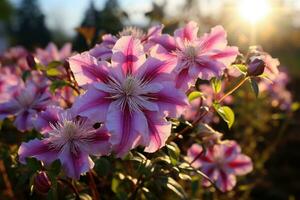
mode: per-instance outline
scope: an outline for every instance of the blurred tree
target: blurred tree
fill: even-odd
[[[5,0],[1,0],[0,3],[0,21],[8,20],[12,13],[13,9],[9,2],[10,1]]]
[[[46,27],[44,19],[45,19],[44,15],[41,11],[37,4],[37,0],[23,0],[19,8],[16,9],[16,15],[14,20],[12,24],[11,31],[13,37],[11,42],[14,44],[22,45],[30,49],[32,49],[37,46],[46,46],[51,39],[51,35],[47,27]]]
[[[128,17],[127,15],[120,7],[117,0],[110,0],[106,2],[103,10],[99,11],[95,8],[93,1],[92,0],[90,6],[85,14],[85,16],[81,24],[80,28],[78,28],[78,34],[75,38],[74,43],[74,48],[77,50],[86,50],[88,47],[88,45],[93,45],[98,41],[100,36],[106,33],[116,34],[123,29],[123,20]],[[86,37],[91,32],[93,32],[91,28],[94,28],[94,33],[93,38],[91,38],[90,44],[87,44]]]

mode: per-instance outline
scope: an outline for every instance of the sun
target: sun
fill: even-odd
[[[239,12],[242,17],[246,20],[253,24],[254,24],[266,17],[268,15],[269,15],[271,8],[271,6],[268,0],[240,0],[238,8],[239,8]]]

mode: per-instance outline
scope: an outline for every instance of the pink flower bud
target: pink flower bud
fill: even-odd
[[[35,191],[39,192],[37,193],[45,194],[50,190],[51,186],[51,182],[48,177],[48,176],[45,171],[41,171],[37,173],[34,179],[34,187]]]

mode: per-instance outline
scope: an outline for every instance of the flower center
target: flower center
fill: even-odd
[[[96,130],[93,128],[92,124],[87,123],[87,119],[71,120],[67,119],[63,119],[63,120],[58,122],[55,124],[50,124],[50,125],[52,129],[49,133],[50,137],[49,138],[51,145],[54,149],[60,150],[60,151],[66,148],[70,148],[68,149],[74,154],[76,154],[81,145],[85,142],[89,141]]]
[[[136,27],[128,27],[124,28],[121,32],[120,31],[118,35],[119,37],[126,36],[132,36],[137,39],[141,39],[145,34],[144,34],[143,30],[140,29]]]
[[[187,57],[191,58],[195,58],[196,54],[197,54],[196,50],[194,46],[187,46],[185,50],[185,53]]]
[[[122,89],[123,87],[124,96],[129,97],[131,97],[137,95],[137,91],[140,89],[140,85],[138,80],[136,80],[136,78],[130,75],[129,75],[124,82],[122,86],[123,86]]]
[[[33,102],[33,96],[30,94],[26,92],[21,92],[16,98],[20,105],[23,105],[21,106],[26,108],[30,107]]]
[[[145,90],[145,85],[147,85],[133,75],[127,75],[126,79],[121,83],[117,81],[112,81],[110,84],[111,92],[111,96],[110,98],[114,99],[120,106],[123,111],[127,110],[130,112],[134,110],[140,110],[143,106],[145,102],[149,100],[147,96],[147,90]]]

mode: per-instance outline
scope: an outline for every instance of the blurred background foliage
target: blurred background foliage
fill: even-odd
[[[165,25],[165,32],[171,32],[188,20],[195,20],[200,26],[200,33],[207,32],[213,25],[222,24],[228,32],[229,45],[237,45],[244,54],[250,45],[259,44],[274,57],[278,57],[282,65],[288,69],[291,80],[288,87],[292,94],[295,102],[300,100],[300,2],[296,0],[275,0],[269,1],[271,9],[267,16],[254,24],[242,18],[238,0],[169,0],[137,1],[131,0],[119,1],[115,0],[87,1],[71,1],[74,5],[80,2],[87,2],[86,11],[81,13],[81,19],[76,26],[66,32],[64,26],[72,19],[71,15],[54,26],[50,26],[46,23],[48,18],[55,17],[55,12],[49,12],[45,14],[41,8],[47,7],[50,1],[24,0],[0,0],[0,51],[10,46],[21,45],[31,50],[37,47],[45,47],[51,40],[60,45],[66,42],[73,41],[73,48],[79,52],[88,49],[101,40],[101,35],[108,33],[116,34],[127,26],[135,25],[145,30],[150,26],[161,23]],[[239,180],[241,184],[232,191],[225,194],[203,190],[198,180],[193,180],[192,184],[182,181],[183,187],[192,193],[195,198],[208,199],[287,199],[292,200],[300,198],[300,161],[300,139],[299,135],[300,123],[300,112],[282,114],[270,106],[271,102],[263,94],[256,99],[247,85],[246,86],[235,93],[235,100],[233,106],[237,120],[232,130],[228,130],[225,124],[215,124],[214,128],[225,133],[225,138],[235,139],[241,144],[243,151],[251,157],[255,163],[255,170],[248,176]],[[125,187],[119,187],[119,184],[126,184],[130,187],[130,178],[120,175],[112,178],[112,171],[122,171],[123,166],[119,160],[114,161],[115,168],[111,168],[107,157],[97,161],[95,169],[103,179],[113,181],[113,186],[102,185],[102,189],[107,192],[106,196],[112,193],[122,194],[127,192]],[[23,135],[10,127],[2,127],[0,134],[1,144],[0,148],[1,158],[7,161],[6,166],[15,166],[20,164],[13,162],[18,147],[11,144],[15,141],[23,141],[35,135]],[[19,197],[24,190],[22,183],[32,172],[16,171],[17,167],[7,167],[8,178],[0,175],[0,196],[7,195],[3,188],[7,188],[5,180],[10,177],[12,183],[19,183],[12,189]],[[65,12],[77,12],[77,8],[73,10],[68,1],[58,1],[57,12],[64,12],[58,7],[66,7]],[[147,5],[141,9],[137,5]],[[128,168],[128,174],[134,176]],[[118,187],[124,189],[124,191],[118,191]],[[156,188],[149,182],[149,187]],[[162,196],[167,199],[167,193]],[[251,15],[257,15],[254,11]]]

